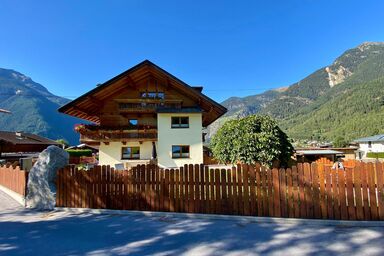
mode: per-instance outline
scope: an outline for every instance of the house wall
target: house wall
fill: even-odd
[[[119,142],[110,142],[107,146],[105,143],[101,143],[99,149],[99,165],[109,165],[113,167],[116,164],[121,163],[140,162],[136,160],[121,160],[122,152],[122,147],[136,146],[140,147],[140,160],[150,160],[152,155],[152,142],[146,141],[141,144],[138,142],[128,142],[124,145],[123,143]]]
[[[354,159],[352,160],[356,159],[356,155],[355,152],[350,153],[350,152],[344,154],[344,159],[347,160]]]
[[[368,142],[366,143],[359,143],[359,151],[360,151],[364,154],[361,156],[365,159],[368,152],[384,152],[384,142],[372,142],[371,147],[370,149],[369,146]]]
[[[203,153],[202,130],[202,113],[177,114],[165,113],[159,113],[157,117],[158,123],[158,165],[164,167],[178,167],[187,164],[198,164],[203,163]],[[190,145],[190,158],[172,159],[172,145]],[[189,128],[171,128],[171,117],[175,117],[178,116],[189,116]]]

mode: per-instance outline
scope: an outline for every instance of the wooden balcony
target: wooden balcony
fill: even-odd
[[[80,140],[82,143],[93,144],[101,142],[118,142],[141,141],[157,141],[157,127],[142,127],[138,128],[126,127],[106,127],[91,125],[82,125],[81,128],[76,129],[80,134]]]
[[[158,109],[163,108],[181,108],[182,106],[182,100],[175,100],[155,99],[117,99],[114,101],[118,102],[119,106],[119,111],[122,113],[138,113],[136,112],[145,113],[155,113]]]

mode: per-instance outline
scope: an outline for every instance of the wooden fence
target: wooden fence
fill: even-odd
[[[354,159],[344,159],[346,160],[342,160],[342,164],[347,168],[354,168],[356,163],[362,162]],[[335,162],[330,160],[331,159],[326,158],[322,157],[324,158],[320,158],[317,160],[316,161],[317,164],[322,164],[326,165],[333,166]]]
[[[270,169],[260,166],[239,165],[230,169],[210,169],[206,166],[200,165],[186,165],[179,169],[162,169],[152,165],[142,165],[130,170],[118,171],[108,166],[98,166],[90,171],[81,171],[72,167],[68,167],[59,171],[57,182],[57,206],[66,207],[76,207],[179,212],[217,214],[304,218],[353,220],[384,220],[384,165],[380,163],[364,163],[356,162],[354,168],[347,168],[343,170],[332,170],[330,165],[314,163],[299,164],[289,169]]]
[[[25,197],[26,195],[26,191],[28,176],[28,172],[23,170],[20,170],[20,167],[14,167],[11,165],[7,167],[5,166],[0,166],[0,185],[1,185]]]

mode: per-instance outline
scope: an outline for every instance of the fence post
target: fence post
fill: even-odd
[[[272,171],[273,190],[273,195],[274,209],[273,216],[276,217],[281,217],[281,212],[280,197],[279,174],[279,170],[275,168],[273,168]]]

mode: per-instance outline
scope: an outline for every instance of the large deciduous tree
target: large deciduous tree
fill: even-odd
[[[265,115],[253,115],[237,120],[231,120],[226,122],[213,137],[211,143],[211,148],[214,156],[220,163],[230,163],[234,164],[240,162],[240,163],[253,164],[257,162],[265,165],[270,166],[277,160],[283,165],[287,164],[293,152],[293,147],[289,140],[288,136],[278,127],[277,122],[270,117]]]

